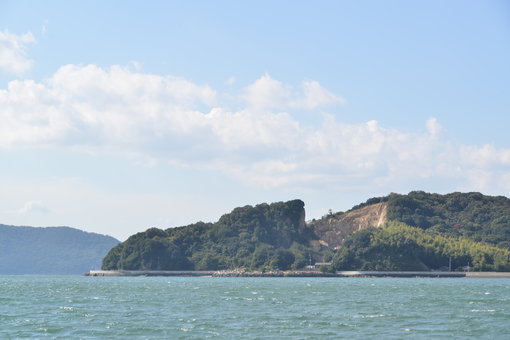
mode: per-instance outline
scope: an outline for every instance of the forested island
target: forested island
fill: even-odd
[[[186,226],[164,229],[152,228],[132,236],[112,249],[104,259],[102,269],[107,270],[229,270],[238,269],[267,271],[272,270],[296,270],[318,263],[325,263],[321,271],[350,270],[408,271],[444,270],[499,271],[510,271],[510,199],[502,196],[488,196],[477,193],[453,193],[444,195],[415,191],[406,195],[394,194],[370,199],[346,212],[331,212],[319,219],[306,222],[304,204],[301,200],[241,207],[223,216],[215,223],[200,222]]]

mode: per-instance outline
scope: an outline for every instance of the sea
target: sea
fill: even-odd
[[[510,279],[442,278],[228,278],[206,277],[95,277],[73,276],[0,276],[0,339],[70,339],[317,339],[405,339],[510,339]]]

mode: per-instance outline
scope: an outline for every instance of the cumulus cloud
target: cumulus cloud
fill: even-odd
[[[323,87],[316,81],[304,81],[300,90],[272,78],[267,73],[245,89],[245,99],[251,107],[271,109],[299,109],[312,110],[333,105],[344,104],[345,99],[332,93]]]
[[[35,38],[31,32],[20,35],[13,34],[6,30],[0,32],[0,70],[15,75],[20,75],[30,70],[33,64],[32,60],[27,59],[25,51],[27,45],[35,42]]]
[[[0,147],[7,148],[25,147],[76,148],[94,152],[112,152],[139,155],[152,162],[166,161],[181,165],[216,169],[251,185],[270,187],[365,186],[389,186],[404,180],[437,178],[452,183],[453,189],[463,186],[484,189],[510,176],[510,150],[491,146],[459,145],[450,141],[436,118],[425,121],[422,133],[411,133],[390,128],[375,120],[356,124],[342,123],[335,115],[324,112],[344,103],[344,99],[326,89],[316,81],[305,81],[298,87],[289,85],[265,75],[255,81],[237,98],[219,93],[207,85],[197,84],[182,78],[149,74],[119,66],[104,68],[93,65],[67,65],[60,68],[52,77],[41,83],[28,80],[10,82],[5,90],[0,90]],[[293,117],[293,110],[309,110],[322,113],[315,116],[320,123],[312,126],[304,124]],[[228,101],[245,103],[244,107],[232,109]]]

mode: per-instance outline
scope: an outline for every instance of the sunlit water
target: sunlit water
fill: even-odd
[[[396,339],[408,337],[425,339],[440,338],[506,339],[510,338],[510,279],[485,279],[321,278],[228,278],[108,277],[0,276],[0,338],[122,338],[201,339],[205,338],[228,339],[298,339],[377,338]]]

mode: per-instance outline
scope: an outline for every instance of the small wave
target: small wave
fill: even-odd
[[[386,316],[387,315],[381,314],[375,314],[363,315],[359,314],[354,316],[356,318],[377,318]]]

